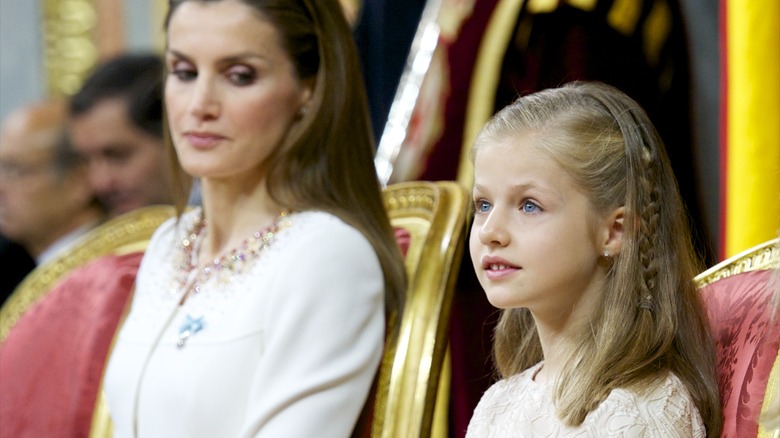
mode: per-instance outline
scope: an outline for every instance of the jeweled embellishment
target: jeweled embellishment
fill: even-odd
[[[224,255],[215,259],[200,270],[197,266],[198,255],[204,235],[206,221],[202,214],[198,221],[193,224],[193,228],[182,236],[177,245],[177,253],[179,258],[177,274],[174,279],[171,289],[171,294],[175,295],[182,294],[182,304],[189,293],[199,294],[204,284],[213,280],[221,287],[228,287],[230,279],[249,270],[266,249],[270,248],[281,229],[290,226],[287,212],[282,212],[274,220],[271,225],[261,230],[256,231],[236,248]],[[205,320],[203,315],[195,318],[188,314],[178,333],[177,348],[183,349],[188,339],[205,327]]]
[[[178,264],[178,272],[172,292],[193,288],[195,292],[199,292],[202,285],[214,278],[224,287],[234,275],[246,272],[265,250],[272,245],[278,232],[290,223],[282,220],[289,214],[283,211],[276,217],[271,225],[261,230],[256,231],[236,248],[224,255],[215,259],[198,272],[194,272],[197,268],[197,258],[206,222],[205,218],[201,217],[194,225],[192,230],[186,233],[179,243],[178,248],[181,260]]]
[[[186,315],[184,323],[180,326],[177,344],[177,348],[182,349],[185,345],[187,340],[191,336],[197,333],[204,328],[205,325],[204,316],[202,316],[195,318],[188,314]]]

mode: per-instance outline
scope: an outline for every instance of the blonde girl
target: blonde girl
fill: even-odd
[[[661,139],[644,111],[630,98],[611,86],[594,83],[574,83],[522,97],[495,115],[476,139],[473,155],[475,169],[474,196],[475,216],[470,242],[473,265],[490,302],[503,310],[495,333],[494,356],[502,379],[484,394],[470,423],[467,436],[718,436],[721,426],[713,348],[693,278],[701,267],[692,247],[685,210]]]

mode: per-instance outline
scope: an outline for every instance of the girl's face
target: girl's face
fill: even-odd
[[[166,62],[168,73],[165,90],[165,103],[173,142],[182,167],[193,176],[208,178],[243,177],[263,179],[262,165],[274,149],[279,146],[292,124],[296,123],[297,115],[312,91],[298,78],[291,60],[281,46],[277,31],[271,23],[262,19],[256,10],[237,1],[227,0],[215,3],[185,2],[173,13],[168,26]]]
[[[609,234],[609,226],[594,211],[588,199],[563,168],[533,145],[528,136],[518,136],[479,147],[475,157],[475,182],[473,192],[475,215],[470,237],[470,251],[474,268],[491,304],[500,308],[528,307],[535,316],[544,313],[566,318],[574,308],[585,309],[600,292],[605,269],[599,266],[599,258]]]

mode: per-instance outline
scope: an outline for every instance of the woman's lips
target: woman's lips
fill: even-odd
[[[206,133],[186,133],[184,136],[187,141],[194,147],[198,149],[210,149],[214,147],[226,138],[218,134]]]

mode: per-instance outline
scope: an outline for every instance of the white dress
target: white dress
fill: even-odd
[[[599,406],[588,414],[580,427],[570,428],[562,423],[554,409],[551,384],[539,384],[532,379],[541,367],[541,362],[519,374],[500,381],[491,386],[481,398],[468,426],[467,438],[512,437],[653,437],[661,438],[692,437],[700,438],[705,436],[705,429],[701,418],[687,390],[678,378],[670,373],[657,388],[641,396],[631,391],[620,389],[613,390]]]
[[[305,212],[289,215],[271,243],[237,275],[209,278],[180,306],[183,291],[181,287],[182,242],[200,218],[200,208],[185,214],[178,225],[172,219],[161,226],[154,235],[140,267],[132,308],[118,336],[106,373],[105,388],[116,437],[346,437],[350,435],[367,397],[382,354],[384,338],[384,282],[380,264],[372,247],[362,234],[329,213]],[[176,347],[187,327],[191,329],[181,349]]]

